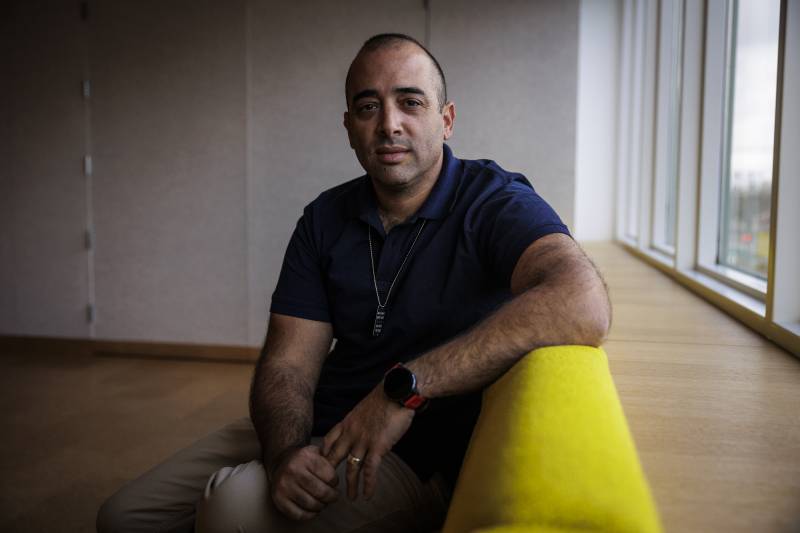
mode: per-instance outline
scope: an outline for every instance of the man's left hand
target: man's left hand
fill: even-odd
[[[387,399],[380,384],[354,407],[341,422],[332,428],[324,438],[322,452],[335,468],[349,455],[362,460],[358,465],[348,461],[346,475],[348,496],[353,500],[358,496],[359,475],[363,469],[363,494],[368,499],[373,495],[377,479],[377,474],[383,457],[406,432],[411,424],[415,412]]]

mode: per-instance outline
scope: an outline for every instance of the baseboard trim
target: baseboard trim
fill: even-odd
[[[260,349],[246,346],[132,341],[120,341],[34,336],[20,336],[0,335],[0,353],[48,354],[149,358],[193,361],[251,363],[257,360]]]

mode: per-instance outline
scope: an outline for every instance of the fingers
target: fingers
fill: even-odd
[[[367,452],[366,448],[362,445],[356,447],[347,454],[362,460],[358,463],[347,461],[346,468],[347,491],[349,499],[356,500],[358,493],[358,489],[360,476],[363,465],[363,461]]]
[[[271,484],[270,490],[274,504],[285,515],[295,520],[306,520],[315,516],[330,503],[338,500],[338,491],[334,488],[338,482],[335,470],[325,458],[320,455],[320,449],[315,446],[308,446],[295,452],[276,471],[276,475]]]
[[[333,503],[338,500],[339,495],[338,491],[315,477],[311,476],[306,480],[303,486],[307,493],[323,506]],[[309,510],[316,510],[312,502],[312,506],[303,505],[303,507]]]
[[[288,496],[290,500],[303,510],[316,514],[326,507],[326,503],[322,501],[307,491],[305,486],[298,486],[292,495]]]
[[[308,492],[304,486],[309,484],[307,480],[312,476],[306,472],[304,478],[298,475],[284,475],[278,481],[272,493],[273,501],[278,509],[291,518],[298,520],[303,520],[311,518],[324,508],[326,504]]]
[[[325,437],[323,443],[323,452],[332,469],[337,467],[340,463],[351,455],[355,457],[363,460],[366,454],[366,445],[357,444],[353,448],[349,438],[342,434],[344,433],[342,424],[337,424]],[[348,497],[352,500],[357,499],[360,474],[363,463],[352,464],[348,461],[345,466],[346,472],[347,491]],[[335,478],[335,471],[333,475]]]
[[[312,472],[321,481],[334,488],[338,486],[339,479],[336,470],[326,458],[320,455],[321,456],[316,457],[312,465]]]
[[[343,436],[339,438],[330,446],[330,450],[325,455],[332,466],[336,468],[345,458],[350,453],[351,443],[349,439]]]
[[[296,503],[289,497],[285,495],[276,495],[273,499],[275,506],[284,514],[291,519],[301,521],[310,519],[317,515],[317,512],[305,509]]]
[[[323,442],[322,455],[328,457],[330,453],[334,443],[338,440],[342,433],[343,429],[341,423],[334,426],[324,437]]]
[[[364,461],[362,470],[363,476],[363,495],[368,501],[374,495],[375,489],[377,483],[378,473],[382,459],[382,455],[371,450]]]
[[[326,504],[330,504],[338,500],[339,494],[338,490],[335,488],[338,483],[338,477],[334,469],[326,459],[319,457],[317,462],[312,465],[312,470],[309,470],[302,480],[302,487],[312,496],[318,500]]]

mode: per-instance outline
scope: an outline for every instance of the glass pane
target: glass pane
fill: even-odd
[[[639,218],[640,184],[641,176],[642,134],[644,77],[645,67],[644,63],[645,35],[645,27],[647,20],[647,3],[634,2],[634,39],[633,52],[631,56],[631,108],[629,130],[629,149],[628,174],[626,178],[627,200],[625,223],[626,236],[634,239],[638,237]]]
[[[681,72],[682,40],[682,1],[673,1],[673,7],[671,45],[670,88],[670,95],[668,117],[668,163],[666,178],[666,218],[663,237],[666,245],[674,248],[676,223],[678,157],[680,100]]]
[[[674,255],[676,223],[678,156],[680,118],[682,39],[682,0],[663,0],[661,4],[659,59],[659,79],[657,119],[656,160],[653,206],[653,245],[662,252],[670,255]]]
[[[728,149],[726,170],[723,177],[719,263],[766,279],[769,250],[769,235],[777,71],[780,0],[740,0],[733,3],[728,106]]]

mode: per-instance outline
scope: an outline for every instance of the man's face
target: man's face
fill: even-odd
[[[437,178],[442,158],[442,143],[451,136],[455,112],[453,104],[448,102],[442,109],[437,96],[437,74],[434,65],[424,52],[411,43],[402,43],[362,54],[357,57],[351,69],[347,90],[348,110],[344,115],[344,124],[348,132],[350,144],[366,172],[382,186],[399,191],[413,186],[421,181]]]

